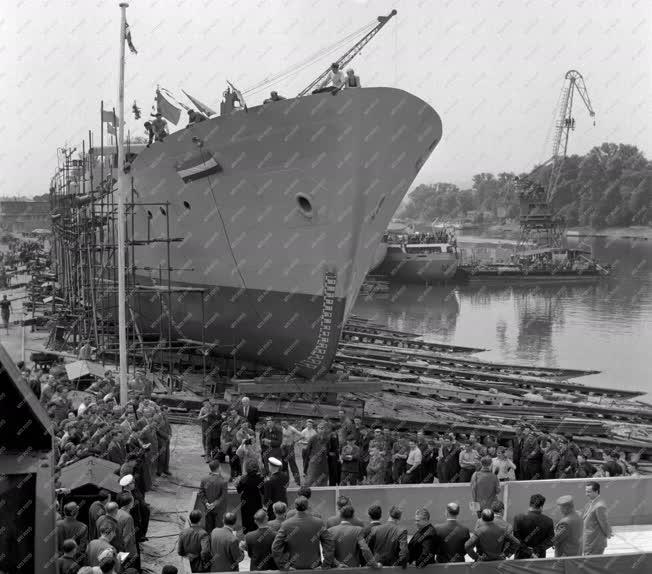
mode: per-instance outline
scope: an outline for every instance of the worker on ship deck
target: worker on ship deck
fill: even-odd
[[[339,64],[333,62],[330,71],[316,92],[330,91],[335,93],[344,87],[345,81],[344,73],[339,69]]]
[[[155,115],[155,119],[151,122],[151,126],[154,134],[155,141],[163,141],[168,134],[168,130],[167,121],[163,118],[161,113],[157,112]]]
[[[287,99],[285,97],[281,96],[276,92],[278,91],[271,91],[270,96],[270,98],[265,99],[263,103],[269,103],[283,100]]]
[[[346,73],[347,73],[344,86],[346,88],[357,88],[361,87],[360,78],[357,76],[352,68],[349,68]]]
[[[187,125],[190,126],[204,121],[208,119],[205,115],[192,109],[188,110],[188,118],[189,120]]]

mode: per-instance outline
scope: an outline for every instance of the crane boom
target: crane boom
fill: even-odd
[[[397,10],[393,10],[386,16],[378,16],[378,24],[373,28],[353,46],[348,50],[337,60],[333,62],[338,64],[340,69],[347,65],[363,48],[387,23],[391,18],[397,14]],[[303,96],[309,93],[322,83],[330,71],[330,65],[321,74],[299,93],[297,97]]]

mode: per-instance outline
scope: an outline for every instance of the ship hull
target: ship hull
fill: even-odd
[[[323,374],[331,365],[343,323],[351,310],[387,225],[421,167],[441,138],[441,119],[431,107],[407,92],[385,88],[369,88],[281,101],[203,122],[175,133],[139,154],[131,168],[136,191],[133,233],[140,246],[133,250],[138,284],[157,287],[159,291],[133,294],[131,304],[141,331],[152,331],[152,325],[172,323],[173,338],[203,340],[217,349],[227,346],[236,349],[237,356],[311,378]],[[171,285],[179,292],[165,293],[168,265]],[[150,241],[165,236],[173,241]]]

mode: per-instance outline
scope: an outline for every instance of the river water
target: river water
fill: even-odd
[[[589,245],[599,262],[610,263],[615,267],[610,278],[596,282],[577,284],[464,285],[429,287],[392,285],[390,293],[358,298],[354,313],[394,329],[423,333],[428,340],[489,349],[476,356],[489,360],[595,370],[601,373],[580,378],[578,382],[606,387],[623,387],[647,392],[647,401],[652,400],[652,240],[583,239],[583,246]],[[577,245],[577,241],[570,241],[569,246]]]

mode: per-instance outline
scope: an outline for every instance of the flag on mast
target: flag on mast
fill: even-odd
[[[162,116],[172,123],[176,125],[180,120],[181,110],[175,106],[164,96],[160,90],[157,90],[156,97],[157,111],[162,114]]]
[[[107,126],[107,133],[113,135],[117,135],[115,126],[111,123],[110,122]]]
[[[186,96],[195,106],[197,110],[208,117],[218,114],[208,106],[204,104],[183,90],[181,90]]]
[[[129,24],[125,21],[125,38],[129,48],[129,49],[133,55],[138,53],[132,42],[131,33]]]
[[[239,102],[242,107],[245,111],[248,111],[247,108],[244,98],[243,94],[229,81],[227,79],[227,83],[231,88],[236,95]]]

